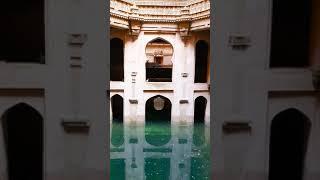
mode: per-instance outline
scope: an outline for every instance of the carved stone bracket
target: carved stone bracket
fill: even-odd
[[[137,39],[138,36],[141,30],[141,22],[134,20],[129,20],[129,34],[134,40]]]
[[[187,21],[179,23],[179,31],[181,38],[184,42],[185,44],[188,41],[191,36],[190,33],[191,26],[191,22]]]

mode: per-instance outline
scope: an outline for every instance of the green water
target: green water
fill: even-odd
[[[156,122],[158,123],[148,123],[139,126],[133,125],[125,125],[121,123],[113,123],[111,126],[111,136],[110,170],[110,179],[113,180],[209,180],[210,164],[210,129],[203,124],[188,125],[184,125]]]

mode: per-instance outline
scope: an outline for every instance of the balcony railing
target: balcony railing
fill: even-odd
[[[146,80],[149,82],[171,82],[172,80],[172,65],[162,65],[157,63],[153,63],[147,62],[146,65]]]

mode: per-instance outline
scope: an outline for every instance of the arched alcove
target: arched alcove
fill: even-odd
[[[124,133],[123,116],[124,110],[123,106],[124,106],[123,102],[123,98],[119,95],[117,94],[113,96],[112,96],[111,100],[112,114],[112,123],[111,142],[112,144],[117,147],[123,144],[124,142]]]
[[[0,32],[0,37],[1,41],[0,46],[0,61],[28,63],[45,63],[45,0],[20,1],[18,6],[16,2],[8,0],[1,0],[0,13],[1,11],[0,20],[1,25]]]
[[[194,118],[193,141],[194,145],[199,146],[205,143],[205,115],[207,103],[207,99],[205,97],[201,96],[200,96],[195,99],[194,110]]]
[[[287,179],[296,180],[303,180],[304,164],[305,155],[307,151],[308,141],[309,132],[311,127],[311,123],[307,116],[298,110],[293,108],[291,108],[281,112],[274,117],[272,121],[271,128],[270,142],[269,153],[269,180]]]
[[[110,42],[110,80],[113,81],[123,81],[124,79],[124,44],[122,40],[118,38],[112,38]]]
[[[199,40],[196,44],[195,55],[195,77],[194,82],[197,83],[206,83],[208,78],[208,64],[209,46],[207,42],[203,40]]]
[[[9,180],[19,180],[23,179],[30,180],[43,180],[43,119],[40,113],[32,107],[27,104],[23,103],[19,103],[5,111],[1,119],[5,140],[8,168],[8,176]]]
[[[145,107],[145,125],[146,123],[145,132],[145,137],[147,142],[152,145],[159,146],[164,145],[170,141],[171,137],[171,109],[172,105],[169,99],[165,97],[158,95],[147,100]]]
[[[172,80],[172,69],[173,65],[172,61],[173,51],[173,46],[167,41],[161,38],[157,38],[147,43],[145,51],[147,59],[146,66],[146,81],[151,82],[171,82]]]
[[[205,121],[205,115],[207,103],[207,99],[205,97],[201,96],[200,96],[195,99],[194,112],[194,122],[197,123],[204,123]]]
[[[310,30],[311,14],[312,10],[311,8],[312,0],[297,0],[293,1],[289,0],[273,0],[272,17],[271,43],[270,62],[270,67],[304,67],[309,65],[309,54]]]

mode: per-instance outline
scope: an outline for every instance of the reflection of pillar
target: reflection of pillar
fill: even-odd
[[[110,122],[112,125],[113,116],[112,107],[112,103],[111,99],[109,104],[110,108]]]
[[[144,171],[143,173],[144,165],[143,167],[144,162],[143,145],[143,136],[142,132],[143,128],[141,127],[130,124],[130,126],[127,125],[125,131],[125,136],[126,140],[125,141],[126,161],[126,179],[143,179]]]
[[[173,146],[171,158],[171,179],[177,179],[181,180],[190,179],[190,170],[191,166],[190,161],[191,152],[192,140],[192,128],[189,126],[172,126],[173,136],[173,142],[175,145]]]

